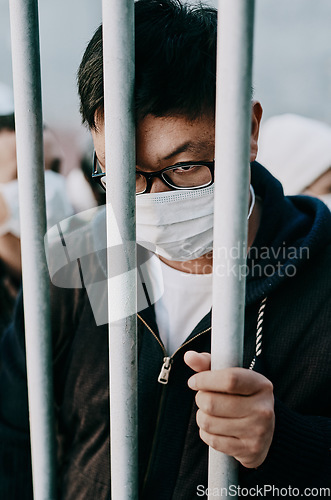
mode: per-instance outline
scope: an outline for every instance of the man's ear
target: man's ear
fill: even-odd
[[[257,155],[258,149],[258,141],[260,125],[261,120],[263,111],[261,104],[257,101],[254,101],[252,105],[252,114],[251,129],[250,152],[250,162],[255,161]]]

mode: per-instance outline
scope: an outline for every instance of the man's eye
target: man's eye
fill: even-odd
[[[191,166],[186,166],[178,167],[172,171],[175,173],[179,173],[177,174],[184,173],[190,173],[194,171],[200,167],[195,165],[189,165]]]

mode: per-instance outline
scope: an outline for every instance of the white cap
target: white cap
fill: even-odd
[[[10,87],[0,82],[0,116],[5,116],[14,113],[14,100],[13,93]]]
[[[294,195],[302,192],[315,180],[331,166],[331,127],[324,123],[294,114],[285,114],[269,118],[261,127],[257,160],[271,172],[283,184],[285,195]]]

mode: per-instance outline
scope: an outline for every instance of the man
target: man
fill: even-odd
[[[251,191],[249,216],[244,367],[213,372],[209,371],[211,284],[211,228],[213,187],[216,15],[213,9],[187,7],[174,0],[141,0],[135,3],[136,21],[137,210],[137,237],[150,248],[157,248],[164,282],[164,296],[138,314],[139,342],[139,484],[141,499],[191,499],[206,496],[208,445],[234,457],[239,462],[241,487],[253,488],[251,496],[263,495],[256,487],[296,487],[300,493],[306,488],[330,486],[331,406],[329,386],[330,376],[330,214],[324,205],[311,197],[285,198],[280,184],[262,167],[254,162],[257,152],[259,126],[262,110],[259,103],[252,104],[251,156]],[[70,290],[68,283],[77,270],[74,262],[65,266],[52,281],[57,285],[65,275],[67,288],[53,288],[54,369],[57,424],[60,499],[109,499],[109,438],[107,325],[97,322],[98,312],[89,302],[88,289]],[[101,31],[99,27],[86,50],[78,74],[82,117],[91,129],[97,160],[104,170],[104,141]],[[80,260],[84,283],[89,262],[98,260],[102,271],[99,240],[93,231],[84,245],[85,260]],[[24,390],[15,389],[13,370],[8,370],[7,378],[0,377],[1,390],[24,401]],[[26,430],[26,421],[6,404],[0,416],[18,430]],[[3,343],[3,352],[9,352],[13,343],[22,338],[21,315],[18,307],[16,330],[10,330]],[[262,354],[256,347],[257,321],[260,334],[262,328]],[[159,280],[154,264],[149,264],[151,283]],[[23,463],[23,445],[12,462]],[[99,268],[94,270],[99,283],[102,274]]]

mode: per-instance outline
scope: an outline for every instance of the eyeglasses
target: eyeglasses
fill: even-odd
[[[214,182],[214,161],[210,161],[180,162],[156,172],[145,172],[136,170],[136,195],[150,191],[153,177],[161,178],[165,184],[175,190],[192,190],[207,187]],[[94,151],[92,176],[106,191],[106,174],[102,172],[95,152]]]
[[[106,189],[106,183],[105,172],[102,171],[97,158],[96,152],[94,150],[93,156],[93,160],[92,179],[94,179],[105,191]]]

